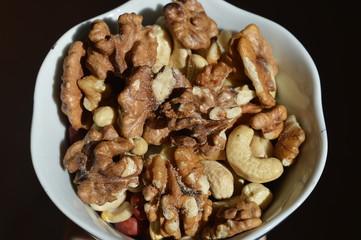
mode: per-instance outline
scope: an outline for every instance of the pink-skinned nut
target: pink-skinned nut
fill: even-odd
[[[144,205],[146,202],[144,198],[142,193],[136,193],[132,194],[130,202],[134,216],[139,220],[144,221],[142,220],[146,220],[146,214],[144,210]]]
[[[139,236],[146,235],[146,234],[148,230],[148,222],[146,221],[142,221],[138,220],[133,214],[133,216],[126,220],[121,222],[115,223],[114,224],[115,228],[122,233],[131,236]]]

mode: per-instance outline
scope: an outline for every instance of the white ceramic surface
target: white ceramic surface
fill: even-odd
[[[272,204],[265,212],[263,216],[264,223],[259,227],[255,229],[236,236],[230,239],[255,239],[267,233],[300,206],[313,190],[321,175],[325,164],[327,152],[327,138],[321,102],[321,92],[318,72],[310,56],[298,40],[290,33],[278,24],[259,16],[240,9],[220,0],[199,0],[205,8],[208,15],[217,22],[220,29],[230,29],[238,32],[251,23],[257,24],[264,35],[270,42],[280,70],[277,77],[278,85],[278,102],[284,104],[288,109],[290,113],[295,114],[306,132],[307,140],[303,145],[297,163],[285,172],[274,194],[274,200]],[[135,12],[145,16],[145,24],[151,24],[161,13],[162,7],[171,0],[132,0],[113,10],[77,25],[64,34],[54,45],[46,57],[38,74],[34,96],[34,105],[31,136],[31,150],[34,168],[41,184],[50,198],[63,213],[81,227],[99,239],[131,239],[128,237],[122,236],[98,217],[91,208],[82,203],[75,193],[68,172],[61,166],[61,160],[65,150],[65,118],[61,112],[59,96],[62,70],[62,63],[70,43],[84,38],[92,20],[97,19],[104,19],[115,27],[118,16],[126,12]]]

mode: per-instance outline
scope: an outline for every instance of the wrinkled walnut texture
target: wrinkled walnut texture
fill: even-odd
[[[170,31],[173,36],[182,43],[183,46],[189,49],[197,49],[208,48],[211,43],[210,39],[218,35],[218,31],[217,24],[211,19],[207,16],[201,4],[196,0],[186,0],[184,1],[176,1],[168,4],[163,8],[163,12],[167,22],[170,27]]]
[[[203,239],[222,239],[233,236],[237,234],[259,226],[262,224],[261,215],[261,210],[258,205],[254,202],[238,201],[234,206],[228,207],[223,207],[219,209],[216,215],[215,222],[215,226],[208,226],[204,229],[203,234]]]
[[[210,194],[209,189],[209,184],[203,171],[204,167],[192,150],[188,148],[178,148],[174,150],[174,159],[167,159],[162,154],[154,155],[147,159],[145,163],[145,180],[146,186],[143,190],[143,194],[147,202],[145,205],[145,211],[150,222],[159,221],[161,226],[160,232],[163,237],[173,236],[177,240],[183,235],[182,228],[186,236],[194,236],[208,219],[208,217],[211,213],[211,201],[207,198]]]
[[[83,109],[81,103],[82,97],[83,95],[77,84],[78,80],[83,77],[83,71],[81,61],[84,56],[86,52],[83,43],[79,41],[75,41],[70,47],[68,51],[68,54],[64,61],[63,66],[63,72],[61,90],[61,98],[62,104],[61,109],[64,114],[67,115],[69,121],[73,128],[77,130],[80,128],[87,128],[87,126],[82,123],[82,117]]]

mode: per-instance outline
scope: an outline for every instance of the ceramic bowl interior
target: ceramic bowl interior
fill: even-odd
[[[263,223],[260,227],[235,236],[230,239],[255,239],[267,233],[300,206],[309,195],[318,181],[323,170],[326,159],[327,149],[327,138],[321,102],[321,93],[319,77],[315,65],[310,56],[300,42],[289,32],[281,26],[267,19],[235,7],[226,2],[219,0],[199,0],[210,17],[216,21],[220,29],[228,29],[238,32],[249,24],[254,23],[259,26],[263,34],[270,42],[279,67],[279,73],[277,77],[278,89],[277,98],[278,102],[286,106],[290,113],[295,114],[306,132],[307,140],[302,146],[301,151],[296,164],[285,172],[274,188],[274,199],[271,205],[263,214]],[[66,129],[66,121],[60,110],[60,100],[59,96],[63,61],[71,42],[85,38],[91,22],[95,19],[104,19],[116,30],[116,21],[119,15],[128,12],[133,12],[143,15],[145,25],[154,23],[157,17],[161,15],[162,7],[170,1],[166,0],[132,0],[113,10],[77,25],[64,34],[53,46],[46,57],[38,74],[34,95],[34,105],[31,135],[31,149],[34,168],[41,184],[48,195],[57,207],[74,222],[94,236],[100,239],[132,239],[120,234],[107,224],[103,222],[95,212],[78,198],[68,173],[62,166],[61,161],[66,149],[65,133]]]

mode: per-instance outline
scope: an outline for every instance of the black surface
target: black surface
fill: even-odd
[[[360,30],[359,14],[356,7],[344,1],[271,1],[229,1],[241,8],[268,18],[282,25],[297,37],[309,52],[315,62],[320,74],[329,145],[328,159],[322,178],[309,198],[288,218],[268,234],[268,239],[357,239],[357,228],[360,224],[359,215],[359,188],[358,173],[360,156],[358,146],[359,142],[359,92],[360,70],[359,63],[360,45],[358,37]],[[33,102],[33,92],[37,73],[45,56],[57,39],[71,27],[80,22],[114,8],[125,1],[64,0],[60,1],[19,1],[15,0],[1,3],[0,52],[0,85],[2,90],[0,94],[1,109],[0,114],[1,137],[0,154],[1,198],[0,239],[63,239],[66,218],[49,199],[37,180],[31,161],[30,152],[30,131]]]

